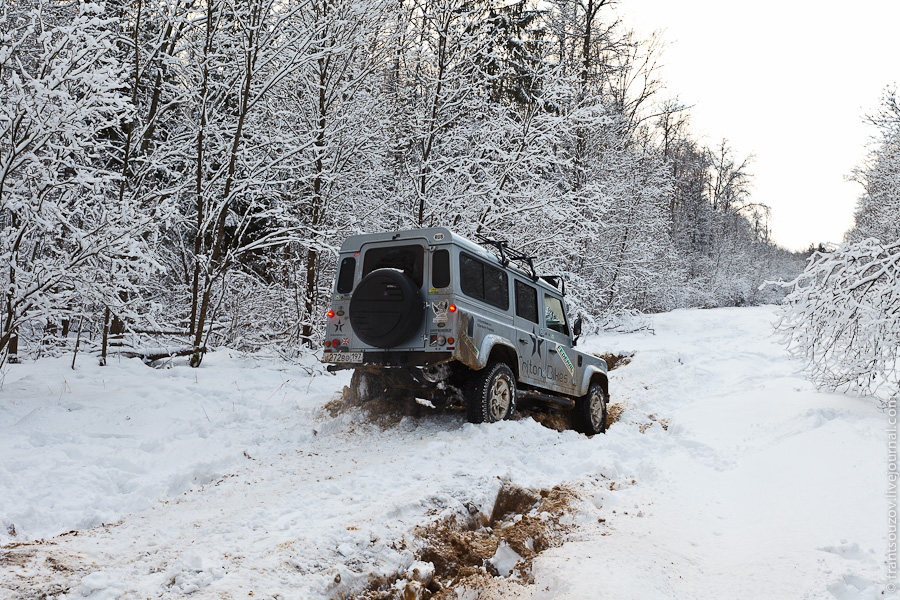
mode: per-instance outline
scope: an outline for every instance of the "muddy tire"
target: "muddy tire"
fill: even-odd
[[[576,431],[589,435],[604,433],[606,429],[607,413],[607,397],[601,384],[597,382],[591,382],[587,394],[577,399],[573,414],[573,426]]]
[[[371,401],[380,397],[387,393],[388,387],[384,378],[370,372],[355,369],[352,375],[349,389],[350,401],[356,404],[361,404]]]
[[[474,374],[468,396],[466,400],[467,420],[471,423],[489,423],[511,418],[514,414],[516,409],[516,384],[514,375],[509,366],[501,362],[495,362]]]

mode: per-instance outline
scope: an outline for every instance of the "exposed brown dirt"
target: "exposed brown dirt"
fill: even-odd
[[[366,413],[368,421],[387,427],[396,426],[404,417],[415,417],[455,410],[459,407],[435,408],[421,404],[411,397],[402,394],[390,393],[369,401],[360,401],[358,396],[351,387],[345,386],[340,397],[331,400],[322,406],[322,411],[333,418],[354,410],[362,410]],[[515,419],[531,418],[545,427],[561,432],[572,429],[572,420],[570,412],[535,407],[517,411]],[[630,363],[634,354],[618,354],[609,353],[594,355],[605,360],[610,371]],[[616,423],[624,410],[623,406],[610,404],[608,408],[607,428]]]
[[[618,354],[610,353],[603,354],[596,354],[594,355],[605,360],[610,371],[626,365],[630,363],[634,355],[633,353]]]
[[[499,491],[492,510],[489,523],[492,527],[498,523],[502,522],[505,517],[521,514],[525,514],[531,510],[545,496],[540,493],[508,483],[504,483]]]
[[[348,388],[344,387],[345,393],[339,397],[331,400],[322,406],[322,411],[333,418],[346,412],[350,408],[349,404],[345,400],[345,395]]]
[[[571,418],[571,414],[567,412],[555,410],[537,409],[524,409],[517,412],[518,418],[530,418],[539,423],[546,428],[555,430],[560,432],[572,429]]]
[[[5,569],[18,574],[18,578],[12,578],[6,591],[18,595],[10,596],[24,600],[46,600],[60,596],[69,592],[68,584],[51,581],[52,575],[40,573],[45,569],[67,577],[74,573],[83,572],[84,568],[73,567],[66,560],[65,554],[59,558],[48,555],[40,547],[51,545],[42,541],[15,543],[0,547],[0,569]]]
[[[648,414],[647,417],[650,421],[639,425],[639,429],[641,433],[644,433],[656,423],[660,425],[664,431],[668,430],[670,420],[665,418],[659,418],[652,414]]]
[[[445,521],[417,529],[411,547],[417,547],[416,556],[417,560],[432,564],[435,572],[426,578],[407,578],[401,575],[393,578],[373,579],[367,591],[352,597],[357,599],[376,600],[457,600],[456,589],[460,587],[480,590],[492,587],[498,574],[489,562],[501,544],[506,544],[521,557],[514,570],[516,581],[526,583],[532,582],[531,567],[533,559],[545,550],[560,544],[564,535],[572,526],[560,524],[560,519],[569,509],[570,503],[577,497],[574,491],[565,487],[537,491],[519,487],[507,482],[502,485],[489,517],[480,514],[479,518]]]
[[[364,412],[368,421],[387,427],[396,426],[404,417],[417,417],[429,414],[436,414],[442,409],[433,408],[420,404],[413,397],[397,394],[390,394],[367,401],[360,401],[348,386],[345,386],[340,397],[327,402],[322,408],[323,412],[334,418],[352,411],[360,410]]]
[[[30,549],[28,543],[14,543],[0,548],[0,567],[25,566],[34,555],[34,550]]]
[[[626,407],[620,404],[610,404],[607,408],[607,429],[619,421]]]
[[[491,527],[472,532],[457,532],[440,526],[426,531],[422,537],[430,554],[437,555],[447,548],[447,539],[451,540],[449,550],[462,550],[455,555],[455,565],[444,564],[446,568],[441,571],[436,563],[435,577],[443,589],[433,596],[433,600],[456,600],[455,588],[462,586],[477,589],[483,588],[497,573],[489,562],[502,542],[522,557],[514,571],[517,580],[528,583],[532,582],[531,569],[532,561],[542,552],[561,543],[563,536],[569,527],[560,524],[560,517],[567,512],[570,503],[575,497],[574,491],[564,487],[558,487],[537,493],[507,484],[500,491],[493,513]],[[459,533],[465,533],[461,539]]]

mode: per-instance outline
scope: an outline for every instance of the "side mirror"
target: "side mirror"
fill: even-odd
[[[583,321],[581,317],[578,317],[573,324],[573,331],[574,335],[573,342],[578,340],[581,335],[582,331],[582,327]]]

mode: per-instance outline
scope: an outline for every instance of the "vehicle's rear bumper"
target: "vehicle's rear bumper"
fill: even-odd
[[[395,367],[426,367],[451,360],[455,354],[451,351],[364,351],[362,362],[324,362],[328,365],[327,370],[334,371],[364,367],[390,368]]]

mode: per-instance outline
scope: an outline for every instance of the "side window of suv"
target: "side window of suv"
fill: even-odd
[[[442,249],[434,252],[432,259],[432,287],[437,288],[445,288],[449,286],[451,282],[450,265],[449,250]]]
[[[346,257],[341,261],[337,283],[337,293],[346,294],[351,292],[353,288],[354,277],[356,265],[356,259],[352,257]]]
[[[560,299],[549,295],[545,294],[544,304],[545,308],[545,323],[547,328],[558,332],[567,336],[569,335],[569,329],[565,319],[565,313]]]
[[[509,299],[508,278],[506,273],[500,269],[492,266],[463,253],[460,257],[460,288],[463,294],[475,299],[480,300],[503,310],[509,310]]]
[[[516,315],[521,318],[525,319],[534,323],[538,323],[537,290],[533,287],[515,279],[515,291]]]

